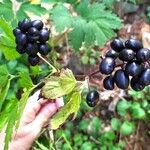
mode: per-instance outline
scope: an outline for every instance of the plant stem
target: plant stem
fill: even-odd
[[[92,76],[96,74],[99,73],[99,70],[97,70],[88,75],[89,77],[90,79],[91,77]]]
[[[37,53],[38,56],[46,63],[52,68],[52,74],[57,72],[57,69],[52,65],[44,58],[42,57],[40,53]]]

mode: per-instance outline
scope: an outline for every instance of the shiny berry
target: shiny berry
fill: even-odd
[[[114,76],[115,82],[118,88],[123,89],[127,89],[129,85],[129,79],[128,75],[125,74],[124,70],[121,69],[116,71]]]
[[[14,29],[13,32],[14,36],[16,36],[22,33],[20,29],[18,27]]]
[[[40,54],[45,55],[47,55],[51,50],[51,48],[49,44],[47,43],[45,44],[39,44],[39,49],[38,49]]]
[[[99,93],[98,92],[94,90],[95,91],[90,91],[87,95],[86,100],[87,104],[91,107],[94,107],[97,103],[99,99]]]
[[[139,82],[145,86],[146,86],[150,85],[150,69],[145,69],[141,74],[139,79],[140,81]]]
[[[100,64],[99,69],[102,74],[106,74],[107,75],[112,73],[115,67],[115,60],[114,59],[110,57],[107,57],[103,59]]]
[[[106,55],[104,56],[109,57],[114,58],[114,59],[118,57],[118,54],[115,50],[111,49],[106,53]]]
[[[39,62],[39,57],[36,55],[29,55],[28,58],[29,63],[33,66],[37,65]]]
[[[26,52],[30,55],[36,55],[38,50],[38,45],[36,43],[32,44],[33,43],[28,43],[26,48]]]
[[[39,36],[40,36],[39,40],[41,41],[39,42],[45,42],[49,40],[49,36],[50,32],[47,28],[43,28],[45,29],[40,30]]]
[[[114,78],[111,76],[106,77],[103,81],[103,85],[106,90],[113,90],[114,88]]]
[[[18,23],[18,25],[21,30],[21,31],[26,32],[31,26],[32,25],[30,20],[26,19],[24,19],[24,20]]]
[[[148,61],[150,58],[150,50],[146,48],[143,48],[139,50],[136,55],[137,60],[138,60],[142,62]]]
[[[26,34],[20,33],[22,34],[17,35],[16,38],[16,43],[20,45],[25,45],[27,43],[27,39]]]
[[[135,51],[137,51],[143,47],[141,42],[138,40],[134,39],[130,39],[125,42],[125,47],[129,49],[131,49]]]
[[[111,45],[110,43],[111,48],[117,52],[119,52],[124,49],[124,46],[123,42],[119,39],[114,39],[111,43]]]
[[[32,28],[29,28],[28,33],[33,36],[38,36],[39,35],[39,31],[34,27],[30,27]]]
[[[32,26],[39,30],[41,30],[43,27],[43,22],[40,20],[36,20],[32,21]]]
[[[119,59],[123,61],[130,61],[134,59],[135,55],[134,51],[130,49],[123,49],[119,54]]]
[[[131,76],[135,76],[139,75],[142,71],[143,67],[142,66],[139,62],[133,61],[132,62],[128,62],[125,67],[125,73]]]

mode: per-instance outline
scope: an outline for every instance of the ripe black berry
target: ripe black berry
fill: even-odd
[[[130,85],[132,89],[136,91],[140,91],[144,89],[146,87],[144,85],[139,82],[139,78],[137,77],[133,77],[131,80],[131,81]]]
[[[13,30],[13,34],[16,36],[20,34],[21,33],[22,33],[20,29],[18,27]]]
[[[143,68],[141,64],[139,62],[131,61],[133,62],[128,62],[125,67],[125,73],[131,76],[135,76],[139,75],[142,71],[142,67]]]
[[[27,39],[26,34],[22,34],[22,33],[16,36],[16,43],[20,45],[25,45],[27,43]]]
[[[39,31],[34,27],[31,27],[31,29],[30,27],[28,31],[29,35],[35,36],[38,36],[39,35]]]
[[[115,50],[111,49],[106,53],[106,57],[110,57],[115,59],[116,58],[118,57],[118,54]]]
[[[102,74],[106,74],[107,75],[112,73],[115,67],[115,63],[114,59],[110,57],[107,57],[103,59],[100,64],[99,69]]]
[[[133,50],[129,49],[126,49],[122,50],[119,54],[119,59],[123,60],[124,61],[130,61],[134,59],[135,54]]]
[[[24,20],[18,23],[18,25],[21,30],[21,31],[26,32],[31,26],[32,25],[30,20],[26,19],[24,19]]]
[[[142,62],[148,61],[150,58],[150,50],[145,48],[143,48],[139,50],[136,55],[137,59],[138,60]]]
[[[39,40],[39,36],[33,36],[27,35],[27,37],[28,41],[34,43],[38,41]]]
[[[114,78],[111,76],[106,77],[103,81],[103,85],[105,89],[109,90],[113,90],[114,88]]]
[[[35,20],[33,21],[32,22],[32,26],[38,29],[39,30],[41,30],[43,27],[43,22],[40,20]]]
[[[29,55],[28,58],[29,63],[33,66],[37,65],[39,62],[39,57],[36,55]]]
[[[121,69],[116,71],[114,76],[115,82],[118,88],[123,89],[127,89],[129,85],[129,79],[128,75],[125,74],[124,70]]]
[[[36,43],[32,44],[33,43],[28,43],[26,48],[26,52],[30,55],[36,55],[38,50],[38,45]]]
[[[98,92],[94,90],[95,91],[90,91],[87,95],[86,99],[87,103],[90,107],[94,107],[97,103],[99,99],[99,93]]]
[[[50,33],[48,29],[47,28],[43,28],[45,29],[40,30],[39,36],[40,36],[39,40],[42,42],[45,42],[49,40],[49,35]]]
[[[111,43],[110,45],[112,49],[116,51],[117,52],[119,52],[124,49],[124,45],[122,41],[118,39],[114,39]]]
[[[40,44],[39,46],[39,50],[40,54],[45,55],[47,55],[51,50],[51,48],[49,44],[47,43],[45,44]]]
[[[139,82],[145,86],[146,86],[150,85],[150,69],[145,69],[141,74],[139,79],[140,81]]]
[[[23,45],[17,44],[16,47],[17,52],[21,54],[25,53],[26,51],[26,47]]]
[[[141,42],[138,40],[134,39],[130,39],[125,42],[125,47],[129,49],[131,49],[135,51],[137,51],[143,47]]]

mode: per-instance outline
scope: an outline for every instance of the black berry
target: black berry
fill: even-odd
[[[118,57],[118,54],[115,50],[111,49],[106,53],[106,57],[110,57],[115,59],[116,58]]]
[[[26,52],[30,55],[36,55],[38,50],[38,45],[36,43],[32,44],[33,43],[28,43],[26,48]]]
[[[106,77],[103,81],[103,85],[105,89],[109,90],[113,90],[114,88],[114,78],[111,76]]]
[[[29,63],[33,66],[37,65],[39,62],[39,57],[36,55],[29,55],[28,58]]]
[[[98,92],[94,90],[95,91],[90,91],[87,95],[86,99],[87,103],[90,107],[94,107],[97,103],[99,99],[99,93]]]
[[[119,39],[114,39],[111,43],[111,45],[110,43],[111,48],[117,52],[119,52],[124,49],[124,46],[123,42]]]
[[[24,20],[18,23],[18,25],[21,30],[22,31],[26,32],[32,25],[30,20],[26,19],[24,19]]]
[[[103,59],[100,64],[99,69],[102,74],[106,74],[107,75],[112,73],[115,67],[115,60],[114,59],[110,57],[107,57]]]
[[[129,85],[129,79],[128,75],[125,74],[124,70],[121,69],[116,71],[114,76],[115,82],[118,88],[123,89],[127,89]]]
[[[50,33],[48,29],[47,28],[43,28],[45,29],[40,30],[39,36],[40,36],[39,40],[42,42],[45,42],[49,40],[49,35]]]
[[[141,42],[138,40],[134,39],[130,39],[125,42],[125,47],[129,49],[131,49],[135,51],[137,51],[143,47]]]
[[[130,49],[123,49],[119,54],[119,59],[123,61],[130,61],[134,59],[135,55],[134,51]]]
[[[39,52],[43,55],[47,55],[51,50],[51,48],[49,44],[47,43],[45,44],[39,44]]]
[[[39,30],[41,30],[43,27],[43,22],[40,20],[36,20],[32,21],[32,26]]]
[[[142,62],[148,61],[150,58],[150,50],[145,48],[143,48],[139,50],[136,55],[137,59],[138,60]]]

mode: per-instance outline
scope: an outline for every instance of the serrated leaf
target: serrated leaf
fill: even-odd
[[[21,86],[21,87],[29,89],[33,87],[33,84],[30,76],[28,71],[24,70],[19,73],[20,77],[19,82],[19,86]]]
[[[81,19],[83,18],[77,17],[74,22],[74,26],[73,24],[74,27],[72,32],[70,32],[69,36],[71,47],[72,45],[73,49],[77,50],[75,51],[79,50],[80,46],[81,47],[84,40],[84,32],[85,22],[86,24],[85,20]]]
[[[4,102],[10,86],[10,83],[11,79],[7,79],[6,84],[1,90],[0,97],[0,111],[1,113],[2,106]]]
[[[96,45],[103,46],[107,40],[111,39],[112,37],[116,36],[116,33],[112,30],[116,29],[120,29],[122,25],[121,21],[115,14],[110,11],[106,10],[105,6],[103,4],[92,2],[94,3],[89,3],[89,1],[85,0],[83,0],[74,7],[74,9],[78,15],[79,16],[72,16],[72,14],[66,10],[60,11],[60,4],[53,9],[58,8],[58,9],[55,13],[55,17],[53,17],[53,21],[56,27],[58,26],[61,30],[59,31],[62,31],[66,26],[66,28],[70,28],[70,26],[73,30],[69,33],[69,40],[71,45],[74,50],[78,51],[81,47],[83,43],[84,43],[86,47],[90,47],[96,44]],[[64,24],[64,21],[60,18],[64,18],[65,22]],[[63,13],[63,17],[61,16]]]
[[[21,3],[21,5],[19,9],[16,13],[18,20],[22,20],[23,18],[27,18],[28,17],[28,13],[32,13],[38,16],[40,16],[46,13],[46,9],[45,8],[40,5],[42,4],[32,4],[28,1],[26,2]]]
[[[51,119],[50,124],[52,129],[56,129],[59,128],[60,124],[61,126],[71,114],[74,114],[75,117],[77,113],[80,106],[81,98],[81,93],[79,92],[74,92],[70,97],[70,99],[68,103],[60,109],[58,113],[55,114],[57,115],[53,115],[55,116]]]
[[[8,79],[9,73],[6,66],[5,65],[1,65],[3,66],[0,66],[0,89],[4,86],[5,86]]]
[[[67,8],[61,4],[60,4],[55,7],[54,8],[52,11],[52,19],[54,22],[56,29],[58,32],[62,31],[66,28],[70,28],[72,25],[73,20],[72,17],[69,12]]]
[[[42,89],[42,94],[45,98],[50,99],[55,99],[59,97],[63,96],[70,93],[75,88],[76,84],[77,83],[71,70],[67,69],[66,70],[62,70],[59,77],[53,76],[50,77],[46,82]]]
[[[125,135],[129,135],[133,133],[135,128],[134,124],[128,121],[125,121],[122,125],[120,131],[121,134]]]
[[[121,123],[120,120],[116,118],[112,118],[111,122],[111,126],[113,130],[118,131],[116,130],[120,130]]]
[[[6,131],[5,141],[4,150],[8,150],[8,146],[11,139],[11,138],[13,131],[14,128],[12,127],[14,127],[17,116],[17,114],[18,104],[16,100],[16,104],[13,108],[8,118],[8,121]]]
[[[13,35],[12,30],[13,30],[9,23],[7,22],[2,18],[0,20],[0,27],[2,36],[1,34],[0,39],[0,49],[3,53],[6,59],[8,60],[12,60],[18,58],[20,56],[18,52],[17,53],[15,46],[16,48],[15,39]]]
[[[17,116],[16,129],[19,127],[20,120],[22,115],[27,102],[28,98],[30,95],[33,89],[32,87],[31,89],[29,89],[25,92],[23,93],[18,106],[18,112]]]
[[[0,16],[5,18],[5,20],[10,21],[14,18],[14,14],[12,6],[12,1],[11,0],[7,0],[7,1],[0,2]]]
[[[2,33],[3,33],[8,37],[13,40],[14,40],[14,38],[11,25],[4,19],[2,17],[0,20],[0,28],[2,29]]]

